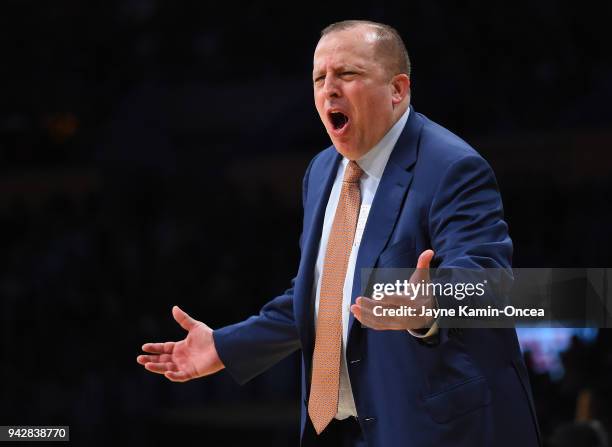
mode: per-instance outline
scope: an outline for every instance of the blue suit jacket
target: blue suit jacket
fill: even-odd
[[[360,423],[369,446],[529,447],[539,445],[539,434],[526,372],[514,329],[441,329],[435,343],[427,343],[403,331],[379,331],[363,328],[351,315],[347,348],[347,363]],[[464,141],[412,109],[408,121],[390,157],[375,196],[356,262],[352,300],[361,294],[361,268],[380,267],[414,267],[420,253],[430,247],[436,252],[434,263],[441,267],[488,268],[510,267],[512,247],[494,174],[484,159]],[[297,349],[302,351],[302,442],[308,444],[305,433],[314,337],[313,269],[316,261],[326,205],[341,157],[333,146],[317,155],[310,163],[303,181],[303,232],[300,239],[301,257],[299,268],[290,288],[264,306],[258,316],[214,331],[216,348],[229,373],[240,383],[248,381]]]

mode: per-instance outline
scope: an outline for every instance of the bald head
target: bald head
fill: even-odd
[[[376,55],[384,65],[390,77],[401,73],[410,76],[411,72],[411,65],[408,53],[403,41],[396,29],[388,25],[370,21],[362,20],[347,20],[334,23],[322,30],[321,35],[321,39],[330,34],[355,28],[363,28],[367,39],[372,40],[375,44],[375,51]]]

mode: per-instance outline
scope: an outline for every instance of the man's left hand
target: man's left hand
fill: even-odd
[[[429,327],[435,319],[430,315],[423,315],[423,309],[431,309],[435,307],[435,297],[419,292],[416,296],[400,295],[385,295],[381,300],[377,300],[365,297],[357,297],[355,304],[351,305],[351,310],[357,320],[367,327],[378,330],[417,330]],[[410,279],[410,284],[428,284],[430,280],[429,267],[434,254],[433,250],[427,249],[419,256],[416,269]],[[412,308],[412,315],[389,315],[403,309],[406,314]]]

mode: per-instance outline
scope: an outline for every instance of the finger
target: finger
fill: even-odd
[[[415,296],[389,295],[385,295],[382,300],[378,301],[377,302],[384,307],[393,307],[402,308],[403,305],[415,309],[418,314],[423,307],[432,308],[434,303],[432,295],[419,294]]]
[[[164,374],[165,377],[171,381],[176,382],[184,382],[190,380],[190,377],[183,371],[169,371]]]
[[[153,357],[155,356],[138,355],[136,360],[138,361],[136,362],[142,365],[145,365],[146,363],[153,362]]]
[[[353,304],[350,309],[356,319],[361,322],[361,309],[359,305],[357,304]]]
[[[358,297],[354,306],[358,307],[359,316],[358,320],[365,326],[377,330],[398,330],[405,329],[406,324],[405,317],[401,316],[396,316],[394,317],[386,315],[376,315],[374,312],[374,306],[380,306],[384,309],[397,309],[400,307],[395,305],[372,300],[365,297]]]
[[[435,254],[433,250],[429,249],[423,252],[419,257],[417,263],[417,269],[428,269],[430,265],[431,261]]]
[[[142,365],[144,365],[147,363],[155,363],[168,362],[172,361],[172,356],[168,354],[165,354],[161,355],[139,355],[137,358],[137,362]]]
[[[414,301],[410,296],[390,295],[385,295],[378,303],[384,306],[401,306],[405,305],[412,306]]]
[[[356,300],[356,304],[352,306],[352,307],[359,316],[357,319],[364,326],[374,329],[378,329],[379,320],[374,316],[371,304],[373,300],[363,297],[358,297]]]
[[[379,319],[375,317],[371,309],[362,308],[361,313],[361,318],[360,322],[366,327],[373,329],[377,329],[378,330],[383,328],[380,323]]]
[[[416,268],[411,277],[410,280],[413,284],[423,280],[428,282],[430,279],[430,275],[429,270],[431,262],[435,254],[433,250],[429,249],[421,253],[418,259]]]
[[[147,363],[144,365],[146,369],[152,372],[160,374],[164,374],[167,372],[176,371],[178,369],[174,363],[170,362],[164,362],[160,363]]]
[[[172,307],[172,313],[174,318],[184,330],[190,331],[193,327],[197,325],[198,321],[195,320],[177,306]]]
[[[364,325],[373,329],[380,330],[399,330],[405,328],[406,323],[402,317],[393,317],[385,315],[375,315],[372,309],[368,309],[363,311],[362,318]]]
[[[171,354],[174,348],[175,342],[166,342],[164,343],[147,343],[142,346],[142,351],[153,354]]]
[[[376,306],[379,305],[384,305],[387,304],[386,301],[383,303],[383,301],[379,300],[374,300],[370,298],[366,297],[358,297],[356,300],[356,304],[362,308],[362,309],[366,309],[370,311]]]

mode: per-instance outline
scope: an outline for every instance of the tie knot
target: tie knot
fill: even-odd
[[[358,182],[364,171],[363,171],[355,161],[351,160],[348,164],[345,171],[343,181],[350,183],[354,183]]]

